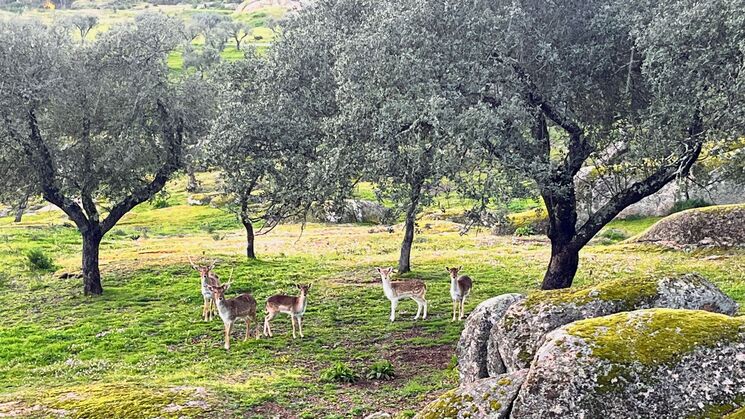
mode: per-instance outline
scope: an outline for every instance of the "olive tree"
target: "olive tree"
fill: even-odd
[[[480,180],[476,177],[460,176],[471,172],[483,162],[484,153],[477,149],[471,150],[469,143],[461,133],[464,112],[471,106],[472,98],[452,91],[466,71],[471,79],[479,77],[480,68],[467,68],[469,61],[461,57],[462,39],[450,44],[449,34],[458,31],[463,24],[460,18],[435,4],[419,10],[417,25],[406,21],[412,16],[409,2],[379,2],[376,8],[370,11],[357,31],[340,43],[335,68],[338,86],[339,113],[335,120],[338,133],[355,141],[354,148],[364,162],[364,177],[378,185],[381,195],[399,204],[405,213],[403,238],[398,265],[399,273],[411,270],[411,254],[417,215],[440,190],[444,182],[463,181],[474,183]]]
[[[222,111],[216,121],[205,152],[212,164],[220,169],[223,190],[236,198],[232,208],[246,229],[248,258],[255,258],[255,235],[268,232],[286,218],[304,219],[312,207],[337,205],[350,188],[351,181],[357,173],[358,165],[347,157],[349,149],[344,142],[328,134],[325,123],[337,113],[335,80],[332,71],[334,45],[354,23],[359,12],[352,1],[319,1],[303,13],[293,16],[282,25],[283,31],[265,58],[248,51],[246,59],[225,64],[219,73]]]
[[[385,66],[395,75],[399,69],[378,58],[381,53],[392,54],[413,67],[421,82],[439,86],[448,100],[437,106],[454,110],[462,123],[453,126],[453,138],[463,138],[492,155],[504,170],[535,183],[547,207],[552,255],[541,287],[548,289],[570,287],[578,266],[580,249],[604,226],[628,206],[660,190],[665,184],[687,174],[706,144],[712,141],[732,141],[743,134],[744,109],[740,105],[744,95],[742,42],[745,37],[742,12],[744,0],[722,0],[706,3],[682,0],[660,4],[651,1],[569,0],[550,3],[534,0],[510,2],[435,0],[424,2],[415,0],[388,2],[394,13],[380,13],[382,20],[364,27],[378,34],[368,38],[370,54],[377,56],[354,72],[379,72],[371,79],[385,86]],[[606,199],[579,218],[577,182],[607,190]],[[377,96],[381,109],[408,87],[399,82]],[[432,62],[449,62],[448,71],[431,72]],[[471,106],[461,106],[459,99],[470,99]],[[391,31],[398,40],[386,41]]]
[[[133,23],[115,27],[83,45],[72,42],[68,35],[39,24],[0,22],[0,31],[3,41],[0,45],[0,109],[2,113],[0,128],[0,162],[14,161],[12,169],[20,173],[40,191],[44,199],[60,208],[76,225],[82,236],[82,267],[85,294],[102,294],[99,266],[99,246],[103,237],[129,210],[153,197],[182,166],[182,150],[195,134],[204,129],[210,95],[204,82],[190,79],[178,80],[169,75],[166,59],[177,43],[179,29],[177,22],[162,15],[149,14],[140,17]]]

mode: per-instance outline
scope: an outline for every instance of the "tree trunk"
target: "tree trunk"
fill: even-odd
[[[102,237],[102,234],[98,232],[83,232],[83,239],[82,266],[83,273],[84,289],[85,295],[101,295],[103,292],[100,275],[99,266],[99,250]]]
[[[569,182],[555,183],[550,190],[545,190],[542,194],[548,213],[549,223],[548,236],[551,242],[551,257],[548,268],[545,274],[541,288],[545,290],[566,288],[570,287],[578,267],[580,246],[575,244],[577,215],[576,210],[576,200],[574,186],[570,177]]]
[[[422,185],[418,184],[412,187],[410,204],[406,214],[404,238],[402,243],[398,266],[399,273],[406,273],[411,271],[410,261],[411,257],[411,251],[413,243],[416,217],[419,202],[420,198]]]
[[[571,244],[556,242],[552,240],[551,253],[551,258],[541,288],[545,290],[569,288],[572,282],[578,268],[579,258],[579,250],[574,248]]]
[[[242,223],[245,227],[247,240],[247,258],[252,259],[256,259],[255,248],[255,234],[251,220],[242,219]]]
[[[20,200],[16,210],[14,222],[16,223],[20,223],[22,221],[22,217],[24,213],[28,203],[29,195],[24,195],[21,200]]]

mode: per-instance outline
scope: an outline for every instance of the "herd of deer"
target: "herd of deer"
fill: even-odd
[[[201,291],[204,303],[201,317],[206,321],[211,320],[216,313],[224,323],[225,342],[224,346],[227,351],[230,347],[230,335],[233,325],[240,320],[244,320],[246,324],[245,342],[249,338],[252,320],[256,326],[256,339],[260,337],[258,323],[256,318],[257,302],[251,294],[245,293],[233,298],[226,298],[225,293],[230,287],[232,280],[232,270],[227,283],[221,284],[219,278],[213,271],[215,264],[214,260],[210,265],[196,265],[189,256],[191,267],[200,273],[201,281]],[[273,295],[267,299],[265,307],[266,314],[264,320],[263,334],[269,337],[273,336],[270,323],[278,313],[288,314],[291,320],[293,338],[296,338],[296,323],[301,337],[303,337],[302,320],[306,309],[308,293],[312,284],[303,285],[296,284],[300,292],[299,296]],[[418,308],[415,320],[421,316],[426,320],[428,303],[425,297],[427,289],[426,284],[420,280],[391,281],[392,268],[376,268],[381,277],[384,293],[391,303],[390,322],[394,321],[398,300],[412,298],[417,304]],[[451,277],[450,292],[453,303],[452,321],[464,319],[464,301],[472,289],[472,279],[466,275],[460,276],[461,267],[446,268]]]

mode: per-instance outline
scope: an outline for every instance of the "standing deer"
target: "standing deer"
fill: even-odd
[[[446,267],[446,269],[449,273],[451,278],[450,292],[453,303],[453,316],[451,321],[456,321],[456,312],[459,312],[458,320],[462,320],[464,316],[464,306],[466,297],[469,295],[472,288],[472,279],[468,276],[465,275],[461,276],[458,275],[462,268],[462,267],[452,268]]]
[[[246,334],[243,342],[247,341],[250,334],[250,330],[251,320],[256,326],[256,338],[259,339],[259,335],[258,324],[256,318],[256,313],[257,303],[255,299],[251,294],[245,293],[233,298],[226,299],[224,294],[230,287],[231,281],[224,285],[208,285],[208,287],[214,297],[218,313],[224,324],[225,342],[224,346],[226,350],[230,350],[230,335],[233,325],[237,320],[244,319],[246,324]]]
[[[202,315],[204,321],[208,321],[212,319],[216,313],[216,307],[212,292],[210,291],[209,286],[219,286],[220,284],[218,276],[212,271],[217,261],[213,261],[210,265],[195,265],[190,256],[187,256],[192,268],[200,273],[201,281],[201,292],[204,300]]]
[[[376,267],[376,270],[380,273],[382,281],[384,293],[391,303],[391,309],[390,320],[392,323],[395,319],[395,313],[398,301],[404,298],[411,298],[417,303],[418,308],[415,320],[418,320],[423,308],[423,319],[427,318],[427,307],[428,303],[425,298],[426,290],[426,286],[424,282],[420,280],[391,281],[390,276],[393,271],[393,267],[387,268],[382,268]]]
[[[302,327],[302,320],[307,304],[307,296],[312,284],[303,285],[295,284],[300,291],[300,296],[275,295],[268,298],[266,304],[266,316],[264,320],[264,336],[273,336],[270,325],[270,321],[279,313],[285,313],[290,315],[292,326],[293,339],[296,338],[295,323],[297,321],[300,337],[304,337]]]

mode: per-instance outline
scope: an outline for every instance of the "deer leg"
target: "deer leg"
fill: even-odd
[[[301,338],[304,338],[304,335],[302,329],[302,317],[298,317],[297,319],[299,328],[299,333]]]
[[[452,317],[451,321],[455,321],[456,320],[456,316],[457,304],[458,304],[457,300],[454,299],[452,305]]]
[[[206,313],[207,301],[205,298],[203,301],[202,313],[202,317],[203,321],[206,321]]]
[[[461,299],[460,310],[460,316],[459,320],[463,320],[464,316],[464,310],[465,300],[465,296]]]
[[[273,312],[267,313],[265,319],[265,335],[271,337],[273,336],[270,325],[270,321],[275,317],[275,314]]]
[[[250,334],[250,326],[251,322],[249,317],[246,317],[245,321],[246,325],[246,333],[244,338],[244,342],[246,342],[247,341]]]
[[[417,312],[415,317],[414,320],[417,320],[420,316],[422,309],[422,305],[420,300],[418,299],[414,299],[414,300],[417,304]]]
[[[391,300],[391,309],[390,320],[392,323],[395,319],[395,313],[398,302],[397,300]]]
[[[295,326],[295,316],[291,314],[290,317],[291,317],[292,329],[293,339],[297,338],[296,337]]]
[[[428,304],[427,300],[423,298],[423,304],[424,308],[423,319],[426,319],[427,317]]]
[[[232,323],[225,323],[225,349],[228,350],[230,349],[230,334],[232,326]]]

